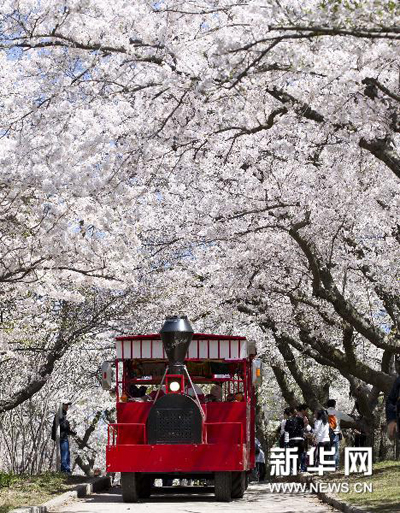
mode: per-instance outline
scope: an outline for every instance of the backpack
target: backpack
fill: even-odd
[[[335,415],[331,414],[328,415],[328,420],[330,428],[333,430],[335,430],[337,427],[337,419]]]
[[[335,441],[335,436],[336,436],[334,431],[329,425],[329,432],[330,444],[333,445]]]
[[[328,414],[329,432],[329,436],[331,445],[333,445],[335,441],[335,433],[334,431],[337,427],[337,419],[335,415],[333,414]]]
[[[303,438],[304,436],[304,422],[302,418],[298,417],[290,417],[286,422],[285,427],[285,431],[289,433],[289,439],[294,438]]]

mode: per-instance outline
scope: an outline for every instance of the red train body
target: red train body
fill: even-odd
[[[117,338],[117,357],[116,364],[117,386],[117,423],[109,425],[108,443],[106,451],[107,472],[121,472],[124,501],[133,501],[150,496],[154,479],[179,477],[214,480],[217,499],[224,500],[242,496],[247,486],[248,473],[255,467],[255,392],[254,387],[260,376],[260,367],[256,364],[254,348],[242,337],[224,336],[204,334],[193,334],[191,344],[180,350],[186,356],[179,358],[162,344],[160,333],[143,336],[126,336]]]

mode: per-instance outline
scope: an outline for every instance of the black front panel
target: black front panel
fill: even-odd
[[[178,394],[167,394],[159,399],[150,411],[146,425],[147,429],[148,444],[182,444],[201,443],[202,425],[202,417],[197,403],[189,396]]]
[[[193,422],[193,411],[184,411],[177,409],[159,409],[157,412],[157,423],[156,427],[158,443],[191,443],[193,436],[193,430],[192,426]]]

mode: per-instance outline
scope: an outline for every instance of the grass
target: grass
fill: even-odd
[[[360,507],[371,513],[379,512],[392,513],[400,513],[400,462],[396,461],[386,461],[374,464],[372,476],[352,475],[346,478],[343,476],[339,479],[349,482],[350,488],[349,493],[339,493],[338,497],[349,504]],[[356,493],[354,490],[354,483],[372,483],[373,488],[373,492]]]
[[[87,481],[87,477],[79,476],[70,476],[60,473],[46,473],[35,476],[23,475],[17,475],[0,472],[0,513],[6,513],[11,510],[18,507],[38,505],[43,503],[60,494],[72,489],[78,484]]]

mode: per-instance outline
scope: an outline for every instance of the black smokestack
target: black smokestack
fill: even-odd
[[[160,332],[165,352],[166,352],[169,362],[168,374],[182,374],[183,372],[184,360],[194,333],[187,316],[172,316],[167,318]]]

